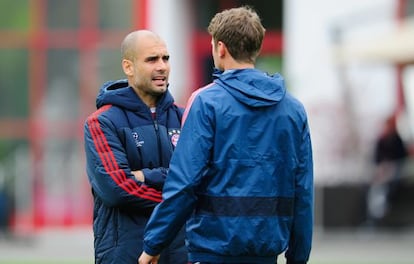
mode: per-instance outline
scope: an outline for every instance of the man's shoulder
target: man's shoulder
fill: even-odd
[[[284,100],[281,101],[283,101],[287,104],[288,104],[292,107],[296,108],[297,109],[304,110],[304,106],[301,100],[287,91],[285,95]]]
[[[122,118],[125,116],[124,110],[114,105],[108,104],[101,107],[87,117],[87,121],[102,119],[105,119],[115,123],[120,120],[124,119],[126,118]]]
[[[193,92],[191,97],[194,99],[194,98],[199,97],[204,99],[202,100],[210,100],[208,99],[216,100],[215,98],[217,97],[218,93],[223,92],[224,92],[224,88],[223,90],[217,83],[212,82],[207,85],[200,88]]]
[[[101,116],[107,112],[112,106],[113,105],[105,105],[101,107],[96,110],[90,114],[89,115],[87,118],[88,120],[90,119],[99,118],[97,117]]]

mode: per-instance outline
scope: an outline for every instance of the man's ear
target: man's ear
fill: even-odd
[[[126,76],[132,76],[134,71],[134,66],[132,62],[132,61],[125,59],[123,59],[122,62],[122,68]]]
[[[226,46],[222,41],[218,41],[217,46],[217,51],[220,58],[223,58],[228,51]]]

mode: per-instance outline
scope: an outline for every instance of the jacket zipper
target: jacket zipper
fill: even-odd
[[[118,235],[119,229],[118,224],[119,210],[115,208],[115,212],[116,212],[114,220],[114,223],[115,227],[113,231],[114,231],[114,242],[115,246],[118,246]]]
[[[161,142],[159,130],[158,123],[156,119],[154,119],[154,126],[157,138],[158,155],[159,155],[160,166],[164,165],[163,164],[162,155]]]

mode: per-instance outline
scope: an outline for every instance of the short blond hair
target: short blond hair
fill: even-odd
[[[218,41],[223,42],[231,55],[235,60],[245,62],[254,63],[260,52],[266,29],[262,25],[259,15],[250,6],[243,6],[241,7],[228,9],[216,14],[212,19],[208,27],[208,31],[216,45]]]

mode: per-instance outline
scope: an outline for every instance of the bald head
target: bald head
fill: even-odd
[[[139,30],[130,33],[126,36],[121,45],[122,61],[122,68],[128,80],[129,86],[132,87],[139,97],[149,106],[155,106],[159,97],[167,91],[170,68],[169,59],[170,56],[165,43],[156,33],[148,30]]]
[[[149,30],[138,30],[130,33],[125,37],[121,45],[121,51],[122,59],[133,60],[136,56],[137,51],[138,53],[138,49],[137,45],[138,43],[143,42],[150,39],[156,40],[160,42],[164,42],[159,35]]]

